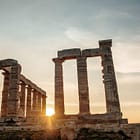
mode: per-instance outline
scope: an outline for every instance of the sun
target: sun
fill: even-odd
[[[54,109],[52,108],[47,108],[46,111],[46,116],[50,116],[54,115]]]

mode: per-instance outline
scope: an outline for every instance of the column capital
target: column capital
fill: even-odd
[[[52,61],[55,63],[60,63],[64,62],[64,59],[57,58],[53,58]]]

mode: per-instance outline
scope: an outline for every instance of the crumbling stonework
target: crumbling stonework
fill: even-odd
[[[103,70],[102,69],[103,75],[103,81],[105,89],[106,103],[107,113],[118,112],[120,113],[120,105],[118,95],[117,85],[116,80],[114,68],[112,57],[111,46],[112,46],[112,42],[109,40],[105,40],[107,41],[99,41],[99,43],[101,54]]]
[[[58,51],[58,57],[53,59],[55,63],[55,110],[56,116],[60,116],[58,115],[60,114],[64,115],[64,102],[63,81],[63,68],[62,63],[67,60],[72,59],[76,59],[77,61],[77,68],[79,97],[79,116],[84,115],[83,119],[84,118],[89,118],[94,120],[98,120],[98,118],[107,118],[104,116],[108,116],[108,119],[108,120],[112,119],[112,121],[117,121],[121,122],[122,118],[122,114],[120,108],[119,98],[118,95],[117,86],[114,68],[111,49],[112,44],[112,40],[101,40],[103,41],[99,41],[99,48],[93,49],[89,49],[81,50],[77,48],[75,49],[70,49]],[[90,115],[89,104],[89,91],[88,87],[87,66],[87,61],[88,57],[100,57],[102,61],[103,71],[102,69],[103,75],[103,81],[105,89],[106,105],[106,114]],[[103,119],[106,121],[107,119]],[[97,118],[95,117],[98,116]]]
[[[57,58],[52,59],[55,63],[55,114],[53,122],[56,124],[54,124],[57,129],[61,129],[61,139],[65,139],[70,140],[76,139],[76,136],[81,128],[87,128],[96,131],[96,130],[103,131],[103,133],[109,132],[109,133],[113,132],[113,134],[117,135],[118,139],[123,137],[133,140],[139,140],[140,138],[140,125],[133,124],[133,125],[128,124],[128,123],[127,119],[122,119],[122,114],[121,112],[119,99],[115,74],[111,49],[112,45],[112,40],[103,40],[99,41],[99,48],[81,50],[77,48],[75,49],[70,49],[58,51],[58,53]],[[103,68],[102,72],[103,74],[103,82],[105,91],[106,107],[106,113],[102,114],[90,114],[89,105],[89,94],[88,85],[87,66],[87,62],[88,57],[100,57],[101,59],[101,64]],[[71,59],[76,59],[77,61],[77,67],[79,98],[79,114],[75,115],[69,115],[63,113],[65,113],[64,106],[63,73],[63,64],[66,60],[70,60]],[[119,132],[125,132],[122,134],[122,133],[120,134]],[[111,134],[110,138],[114,136],[112,135]],[[124,136],[123,134],[127,134]]]
[[[35,89],[36,93],[36,96],[38,96],[38,99],[36,103],[37,108],[36,109],[38,113],[39,111],[39,115],[45,115],[44,107],[45,109],[46,107],[46,92],[44,91],[21,74],[21,67],[16,60],[10,59],[0,60],[0,69],[3,70],[4,70],[3,75],[4,75],[4,79],[2,95],[1,114],[2,119],[0,120],[7,121],[11,120],[17,121],[18,118],[25,118],[30,116],[34,117],[37,115],[32,113],[33,112],[34,112],[31,102],[32,102],[32,96],[34,96],[33,90],[34,91]],[[26,95],[27,93],[27,97],[26,99]],[[27,104],[25,104],[26,102],[27,100]]]
[[[46,92],[40,88],[38,86],[21,74],[21,67],[16,60],[11,59],[1,60],[0,63],[0,70],[4,70],[3,74],[4,78],[2,94],[1,116],[0,121],[0,139],[15,139],[38,139],[36,140],[45,139],[53,139],[66,140],[97,139],[115,139],[122,140],[120,139],[140,140],[140,124],[128,124],[127,119],[123,119],[120,107],[116,80],[111,49],[112,44],[112,40],[100,40],[99,43],[99,48],[93,49],[89,49],[81,50],[78,48],[74,49],[70,49],[58,51],[57,58],[54,58],[53,60],[55,64],[55,115],[51,117],[45,117],[46,109]],[[106,105],[106,112],[103,114],[91,114],[89,107],[89,91],[88,86],[87,65],[87,61],[88,57],[100,57],[101,61],[103,77],[103,82],[105,91]],[[75,115],[67,115],[64,109],[63,68],[63,63],[67,60],[71,59],[75,59],[77,63],[78,88],[79,98],[79,114]]]

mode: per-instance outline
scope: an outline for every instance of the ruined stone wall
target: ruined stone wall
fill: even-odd
[[[103,71],[102,69],[103,75],[103,82],[105,90],[106,104],[106,113],[109,114],[114,114],[115,118],[118,119],[118,117],[121,121],[122,115],[119,100],[117,86],[113,62],[111,49],[112,45],[112,40],[103,40],[99,41],[99,48],[91,49],[80,50],[79,48],[70,49],[62,50],[58,51],[57,58],[54,58],[53,60],[55,64],[55,108],[56,116],[64,116],[64,111],[65,113],[64,106],[64,93],[63,84],[64,86],[63,79],[63,63],[68,60],[72,59],[76,59],[77,63],[78,86],[79,98],[79,115],[90,115],[89,104],[89,91],[88,84],[87,65],[87,61],[88,57],[100,57],[102,62],[101,64],[103,67]],[[101,117],[101,115],[99,116],[97,117]]]
[[[17,119],[23,117],[21,118],[30,117],[32,116],[36,117],[36,115],[46,115],[46,92],[40,88],[35,84],[31,81],[21,74],[21,66],[16,60],[10,59],[6,59],[4,60],[0,60],[0,69],[4,71],[2,74],[3,74],[4,78],[2,95],[1,112],[1,118],[0,119],[6,121],[13,121],[11,120],[17,121]],[[34,96],[36,97],[34,102],[31,100],[34,99]],[[33,107],[32,106],[32,101],[33,103]],[[35,106],[37,108],[33,108]],[[26,96],[27,94],[27,98]],[[33,95],[33,99],[32,97]],[[27,101],[27,105],[26,103]]]

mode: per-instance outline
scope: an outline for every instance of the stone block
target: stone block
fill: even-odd
[[[73,49],[67,49],[59,51],[58,52],[58,58],[63,59],[73,59],[77,57],[81,56],[81,50],[79,48],[75,48]]]
[[[89,57],[94,57],[102,55],[100,54],[100,50],[98,48],[96,49],[88,49],[82,50],[82,56]]]
[[[112,47],[112,39],[107,39],[109,40],[99,40],[99,46],[102,47]]]

